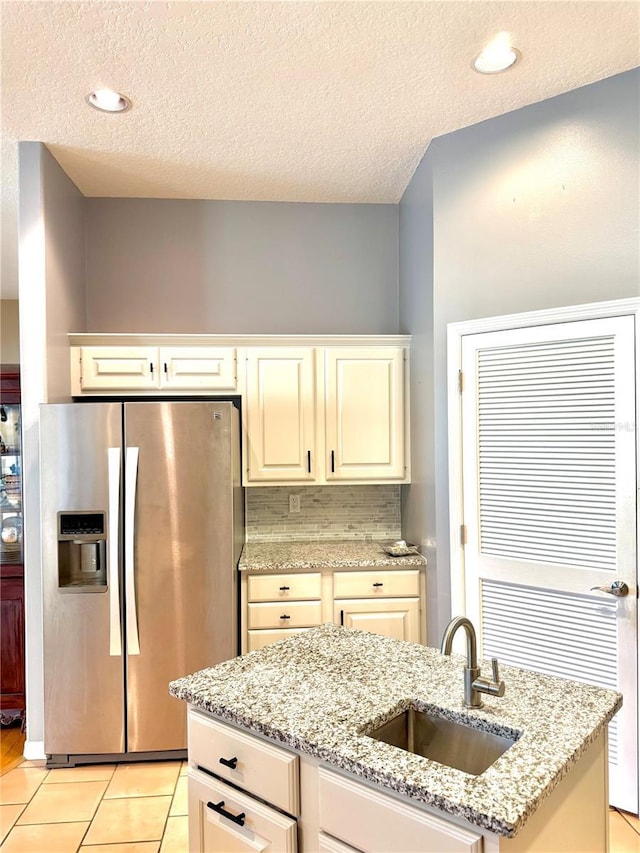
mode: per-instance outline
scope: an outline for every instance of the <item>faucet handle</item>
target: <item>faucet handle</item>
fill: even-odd
[[[499,672],[499,668],[498,659],[494,657],[491,659],[493,680],[496,684],[500,682]]]

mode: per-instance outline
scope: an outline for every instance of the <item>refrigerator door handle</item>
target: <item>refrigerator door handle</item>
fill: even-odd
[[[119,576],[119,551],[118,547],[119,537],[120,467],[120,447],[110,447],[107,452],[108,456],[108,576],[109,598],[109,656],[121,656],[122,650]]]
[[[127,447],[125,453],[125,521],[124,550],[125,572],[126,616],[127,640],[127,651],[129,655],[140,655],[140,650],[138,628],[135,580],[134,546],[135,540],[135,511],[139,447]]]

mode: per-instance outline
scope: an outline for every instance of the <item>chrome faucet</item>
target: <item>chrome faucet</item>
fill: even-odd
[[[467,636],[467,664],[464,670],[464,702],[466,707],[475,708],[482,706],[481,693],[502,697],[505,691],[505,683],[499,679],[498,658],[492,658],[492,671],[493,679],[489,680],[481,677],[477,659],[477,646],[475,630],[471,621],[465,617],[460,616],[451,620],[444,633],[441,646],[442,655],[450,655],[455,634],[460,627],[464,628]]]

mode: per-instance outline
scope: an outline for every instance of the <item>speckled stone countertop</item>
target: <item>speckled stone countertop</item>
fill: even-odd
[[[420,553],[401,557],[393,557],[384,552],[379,541],[350,541],[307,541],[255,542],[245,543],[239,563],[239,571],[288,571],[318,568],[359,568],[389,566],[401,568],[426,565],[426,560]]]
[[[504,698],[483,696],[484,708],[471,710],[463,708],[463,657],[442,655],[436,649],[326,624],[251,653],[170,683],[171,694],[201,709],[375,783],[501,835],[513,836],[594,740],[621,705],[620,693],[504,666],[500,669],[507,688]],[[463,721],[497,734],[521,733],[517,742],[480,776],[472,776],[365,736],[369,732],[408,707],[434,710],[449,719]]]

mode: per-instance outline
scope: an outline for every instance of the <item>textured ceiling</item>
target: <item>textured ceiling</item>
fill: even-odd
[[[17,140],[43,140],[85,195],[333,202],[398,202],[431,138],[635,67],[640,63],[639,2],[532,2],[528,0],[455,2],[221,2],[73,2],[2,0],[2,296],[15,297]],[[486,77],[472,71],[469,63],[485,42],[502,29],[510,33],[523,58],[510,72]],[[85,105],[86,93],[107,85],[130,96],[134,109],[121,115],[101,114]]]

